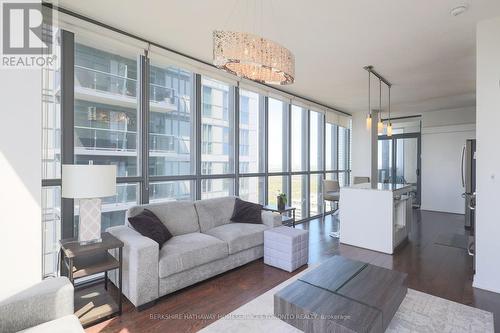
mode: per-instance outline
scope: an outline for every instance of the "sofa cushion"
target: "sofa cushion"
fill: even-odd
[[[263,245],[263,236],[264,230],[268,229],[269,227],[263,224],[241,223],[228,223],[205,231],[206,234],[227,242],[228,246],[229,254],[233,254],[243,250],[251,248],[256,246]]]
[[[79,333],[85,333],[78,319],[75,315],[68,315],[57,319],[47,322],[41,324],[18,332],[19,333]]]
[[[155,241],[159,244],[160,249],[168,239],[172,238],[171,234],[166,227],[156,215],[152,212],[145,208],[142,212],[135,216],[127,218],[132,227],[142,235],[151,239]]]
[[[196,208],[198,215],[199,223],[201,232],[204,232],[215,227],[229,223],[234,209],[235,201],[235,197],[223,197],[219,198],[216,198],[196,201],[194,204]]]
[[[176,236],[200,231],[199,227],[197,214],[192,201],[172,201],[171,202],[167,202],[135,206],[129,209],[127,213],[129,217],[136,216],[145,209],[147,209],[154,213],[161,221],[172,235]]]
[[[191,233],[182,235],[175,236],[166,242],[160,251],[159,256],[159,277],[164,278],[176,273],[184,271],[215,260],[223,258],[228,256],[228,248],[225,242],[212,236],[200,233]]]
[[[248,223],[261,224],[263,223],[261,215],[262,215],[262,205],[242,200],[240,198],[236,198],[233,213],[230,220],[237,223]]]

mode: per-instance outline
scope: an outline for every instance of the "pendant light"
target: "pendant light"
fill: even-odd
[[[378,119],[377,128],[378,134],[382,134],[384,129],[384,125],[382,121],[382,105],[381,101],[382,89],[382,82],[379,78],[379,108]]]
[[[391,86],[389,86],[388,93],[388,119],[387,132],[387,136],[390,137],[392,136],[392,128],[390,111],[391,109]]]
[[[371,73],[372,72],[368,71],[368,114],[366,120],[366,125],[368,131],[371,127],[372,120],[371,109]]]

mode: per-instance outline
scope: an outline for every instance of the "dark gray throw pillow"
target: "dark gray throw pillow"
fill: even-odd
[[[262,205],[249,202],[236,198],[235,204],[232,216],[230,220],[237,223],[245,223],[262,224],[262,219],[261,215],[262,209]]]
[[[172,235],[158,217],[152,212],[149,210],[145,209],[140,213],[133,217],[129,217],[128,219],[133,228],[137,231],[142,235],[156,241],[159,245],[160,250],[165,242],[172,238]]]

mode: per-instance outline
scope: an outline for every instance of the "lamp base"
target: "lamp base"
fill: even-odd
[[[79,209],[80,215],[79,220],[78,241],[83,244],[87,244],[99,242],[101,241],[101,199],[97,198],[93,199],[80,199],[79,205]]]

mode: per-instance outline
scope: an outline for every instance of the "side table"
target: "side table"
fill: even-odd
[[[75,285],[75,315],[80,319],[82,326],[86,327],[118,315],[122,314],[122,251],[124,243],[109,233],[105,232],[101,234],[102,240],[99,242],[86,244],[79,243],[77,239],[64,239],[60,241],[61,249],[61,267],[67,272],[67,276],[71,282]],[[104,288],[102,291],[95,283],[88,287],[81,288],[75,284],[75,280],[91,276],[100,273],[104,273]],[[108,271],[118,269],[118,280],[119,284],[117,297],[113,297],[108,290]],[[118,250],[118,260],[107,251],[112,249]]]
[[[295,229],[295,212],[296,208],[294,207],[287,206],[282,210],[278,209],[277,205],[265,205],[267,206],[263,206],[262,210],[268,211],[275,212],[280,214],[282,218],[282,224],[285,225],[289,225],[291,224]],[[292,213],[292,216],[288,216],[289,213]]]

